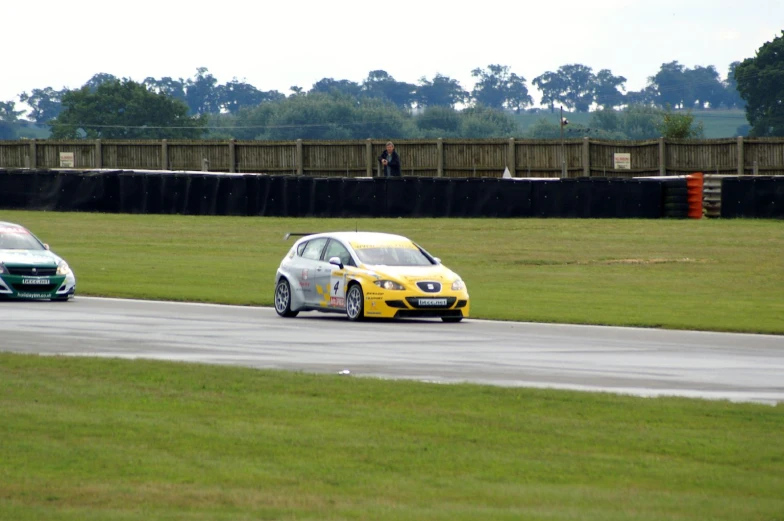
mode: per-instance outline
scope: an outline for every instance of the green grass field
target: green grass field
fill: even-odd
[[[783,521],[784,512],[784,408],[756,404],[468,385],[442,385],[180,363],[0,354],[0,520],[412,520],[732,520]],[[79,294],[266,305],[271,304],[275,268],[292,243],[281,240],[284,232],[359,228],[402,233],[416,240],[463,276],[470,288],[473,315],[486,318],[784,333],[784,227],[780,221],[694,220],[288,219],[0,211],[0,219],[25,224],[69,261],[79,277]]]

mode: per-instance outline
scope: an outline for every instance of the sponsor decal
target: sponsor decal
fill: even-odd
[[[301,273],[301,279],[304,280],[308,280],[308,269],[303,269]]]
[[[331,297],[330,300],[330,307],[338,307],[342,308],[345,307],[345,298],[339,297]]]
[[[311,286],[310,282],[306,281],[300,281],[299,284],[300,287],[304,289],[309,289]]]
[[[23,278],[22,280],[22,284],[31,285],[46,285],[50,283],[50,280],[47,278]]]
[[[447,298],[418,298],[418,306],[447,306]]]
[[[52,294],[46,293],[33,293],[21,292],[23,293],[18,293],[17,296],[21,298],[50,298]]]

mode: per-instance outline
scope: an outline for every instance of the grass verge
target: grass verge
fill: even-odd
[[[0,520],[242,520],[246,519],[419,520],[659,520],[663,519],[778,520],[784,510],[784,408],[671,398],[643,399],[616,395],[462,385],[438,385],[176,363],[0,354]]]

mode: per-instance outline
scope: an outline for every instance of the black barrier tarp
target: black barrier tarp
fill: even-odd
[[[760,218],[784,218],[784,177],[739,177],[722,179],[721,218],[739,218],[743,217]]]
[[[488,178],[317,178],[306,176],[230,175],[174,172],[93,171],[89,172],[51,171],[0,171],[0,205],[4,208],[23,208],[48,210],[211,215],[354,217],[619,217],[657,218],[663,216],[663,209],[685,199],[685,180],[651,180],[595,178],[528,180]],[[736,188],[736,211],[730,199],[722,209],[727,212],[739,212],[737,208],[755,206],[753,215],[781,216],[781,182],[757,178],[753,190],[745,185]]]

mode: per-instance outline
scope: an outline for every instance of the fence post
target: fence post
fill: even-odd
[[[437,177],[443,177],[444,169],[444,165],[443,142],[443,138],[438,138],[436,143],[437,149]]]
[[[737,164],[737,176],[743,176],[745,172],[744,144],[742,136],[737,136],[737,157],[738,155]]]
[[[659,139],[659,176],[667,176],[666,159],[666,147],[665,140],[663,137]]]
[[[365,143],[366,155],[366,177],[373,177],[373,170],[374,162],[372,146],[372,142],[370,138],[368,138]]]
[[[37,140],[33,138],[30,142],[30,169],[37,169]]]
[[[236,139],[231,139],[228,144],[229,146],[229,173],[235,173],[236,169]]]
[[[297,139],[296,144],[296,160],[295,158],[296,165],[296,169],[297,175],[303,175],[304,171],[303,158],[303,144],[302,139]]]
[[[507,156],[507,164],[506,166],[509,170],[511,177],[516,177],[516,155],[515,138],[509,138],[509,146]]]
[[[169,170],[168,143],[166,139],[163,139],[161,143],[161,170]]]
[[[95,139],[95,168],[99,169],[103,169],[102,152],[102,144],[101,139]]]
[[[587,136],[583,138],[583,147],[582,151],[583,157],[582,156],[583,164],[583,173],[584,177],[591,177],[590,156],[590,144],[589,139]]]

